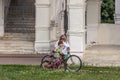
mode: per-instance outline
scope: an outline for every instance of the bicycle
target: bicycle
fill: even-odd
[[[82,61],[77,55],[73,55],[67,54],[67,56],[66,58],[63,54],[60,60],[59,58],[59,61],[57,61],[53,54],[49,54],[51,55],[46,55],[42,58],[40,66],[41,67],[45,69],[47,68],[48,69],[61,69],[62,68],[66,71],[73,72],[77,72],[81,69],[82,65]]]

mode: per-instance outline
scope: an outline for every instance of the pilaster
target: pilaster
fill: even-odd
[[[120,24],[120,0],[115,0],[115,13],[114,17],[115,21],[115,24]]]
[[[69,5],[68,3],[69,18],[69,26],[68,35],[71,49],[71,53],[78,54],[79,55],[83,55],[79,53],[83,53],[85,49],[85,9],[86,5],[85,0],[70,0]]]
[[[0,37],[3,37],[4,35],[4,1],[2,0],[0,0]]]
[[[35,36],[36,36],[35,41],[35,51],[38,53],[48,53],[50,50],[50,43],[49,45],[50,39],[50,29],[49,31],[50,23],[50,11],[49,7],[50,9],[50,4],[49,0],[36,0],[36,4],[35,2],[36,8],[36,16],[35,29],[36,27]]]

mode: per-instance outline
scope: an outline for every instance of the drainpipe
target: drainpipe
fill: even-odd
[[[65,0],[65,4],[64,17],[64,26],[65,36],[67,34],[68,26],[68,20],[67,7],[67,0]]]

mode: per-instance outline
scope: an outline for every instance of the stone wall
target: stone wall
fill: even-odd
[[[113,44],[117,45],[120,45],[120,34],[119,36],[120,32],[120,25],[110,24],[101,24],[98,29],[99,33],[98,31],[98,40],[99,42],[97,43],[102,44],[106,44],[115,45]]]
[[[97,40],[98,36],[98,27],[101,21],[101,16],[100,18],[101,12],[101,0],[89,0],[87,1],[86,12],[86,31],[87,29],[86,36],[86,43],[87,45],[91,45],[93,43],[98,43],[98,38]]]

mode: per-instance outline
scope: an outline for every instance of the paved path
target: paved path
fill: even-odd
[[[42,54],[40,55],[26,54],[0,54],[0,64],[13,64],[26,65],[40,65],[41,58],[45,55]]]
[[[85,64],[89,65],[102,66],[120,66],[120,45],[97,45],[90,47],[87,49],[86,50],[84,55],[84,59],[83,59]],[[0,54],[0,64],[13,64],[28,65],[39,65],[42,57],[44,56],[43,54],[39,55],[41,54],[37,55],[39,54]]]

